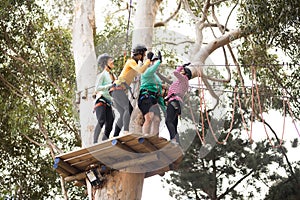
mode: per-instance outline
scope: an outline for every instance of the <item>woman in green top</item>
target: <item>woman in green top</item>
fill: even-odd
[[[164,104],[164,100],[161,95],[162,91],[162,82],[156,73],[158,68],[161,63],[162,59],[161,53],[159,51],[158,56],[152,56],[151,62],[151,66],[147,68],[147,69],[141,76],[141,80],[140,93],[138,101],[138,106],[141,111],[143,115],[145,120],[143,124],[142,131],[145,136],[149,134],[154,135],[158,135],[159,132],[160,114],[159,104],[164,112],[166,109]]]
[[[97,78],[95,86],[95,93],[94,91],[95,99],[95,103],[94,110],[96,114],[97,120],[98,122],[94,131],[94,143],[98,143],[98,138],[102,128],[105,124],[104,136],[103,134],[102,141],[108,139],[111,131],[112,131],[112,128],[114,120],[114,116],[113,111],[111,106],[112,104],[112,99],[109,93],[109,89],[112,85],[112,82],[116,79],[115,75],[111,71],[114,67],[114,61],[112,57],[105,53],[105,54],[100,55],[98,58],[98,66],[102,68],[102,72],[97,75]]]

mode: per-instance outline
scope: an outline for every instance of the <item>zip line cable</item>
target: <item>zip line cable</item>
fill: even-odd
[[[243,126],[251,142],[254,140],[252,138],[253,128],[255,109],[255,105],[257,104],[259,110],[257,114],[263,123],[264,131],[266,135],[269,142],[273,148],[280,148],[283,144],[286,127],[286,112],[288,111],[292,119],[292,122],[295,127],[296,131],[300,138],[300,134],[294,119],[294,116],[291,110],[290,105],[289,99],[285,93],[281,96],[283,103],[283,110],[284,114],[283,119],[281,139],[278,139],[278,145],[273,144],[271,137],[270,137],[266,127],[265,120],[263,115],[263,111],[260,98],[261,93],[257,84],[256,83],[257,79],[256,75],[257,73],[256,69],[253,65],[251,68],[252,77],[251,96],[251,108],[252,110],[250,118],[250,132],[248,128],[246,121],[242,112],[242,108],[240,95],[241,93],[237,91],[239,86],[234,87],[234,91],[230,91],[234,94],[233,110],[232,113],[230,126],[225,138],[223,141],[219,141],[212,127],[208,112],[206,108],[205,95],[204,91],[206,88],[199,86],[203,85],[202,80],[198,75],[198,85],[199,85],[198,89],[200,90],[199,94],[200,114],[201,126],[202,136],[199,132],[198,128],[191,105],[189,98],[188,103],[192,118],[192,120],[195,126],[196,132],[199,138],[203,145],[205,145],[204,130],[205,125],[204,118],[203,114],[205,113],[210,132],[218,144],[224,144],[228,139],[233,127],[234,119],[234,113],[236,105],[236,100],[237,100],[242,120]],[[256,103],[255,98],[257,101]]]

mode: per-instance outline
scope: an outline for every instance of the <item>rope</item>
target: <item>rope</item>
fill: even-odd
[[[203,100],[205,103],[204,95],[203,97],[202,93],[200,93],[201,90],[199,90],[199,91],[198,95],[199,94],[200,101],[200,105],[201,117],[200,115],[201,119],[201,123],[202,127],[201,125],[202,131],[202,136],[203,140],[205,138],[204,135],[205,137],[204,130],[205,126],[204,121],[203,111],[202,113],[203,109],[202,107],[203,103]],[[200,87],[200,84],[202,84],[202,79],[200,78],[202,75],[200,70],[200,76],[198,76],[198,83]]]
[[[250,121],[251,119],[250,130],[250,142],[252,142],[252,132],[253,128],[254,116],[255,111],[254,106],[254,81],[256,77],[254,77],[254,73],[253,70],[254,66],[253,65],[251,69],[252,71],[252,77],[251,84],[252,82],[251,93],[251,107],[252,113],[251,111],[251,116]]]
[[[268,133],[266,128],[266,124],[264,123],[265,121],[263,117],[263,115],[261,103],[259,93],[259,89],[257,84],[255,84],[256,92],[258,103],[260,115],[261,121],[262,119],[264,129],[267,136],[267,138],[269,141],[269,142],[273,148],[276,148],[281,147],[282,143],[283,140],[282,139],[279,141],[279,145],[277,146],[273,145]],[[256,80],[256,71],[255,67],[252,67],[253,70],[252,71],[255,82]],[[284,130],[285,128],[285,116],[284,114],[284,119],[283,128]],[[285,111],[285,102],[283,102],[284,108],[284,113]],[[283,129],[282,138],[283,138],[284,132],[284,131]],[[285,99],[282,100],[285,101]]]
[[[236,103],[236,93],[238,92],[234,92],[234,99],[232,115],[232,119],[231,121],[229,130],[225,138],[222,142],[219,141],[212,127],[211,123],[209,119],[209,114],[206,108],[205,96],[204,92],[204,88],[200,88],[200,85],[202,85],[202,79],[200,79],[201,75],[201,73],[199,77],[198,75],[199,94],[200,102],[200,108],[201,114],[200,112],[201,120],[202,135],[201,137],[199,133],[196,125],[196,131],[198,135],[199,138],[204,145],[205,143],[204,127],[205,128],[203,112],[201,111],[204,111],[208,122],[210,131],[211,131],[215,141],[219,144],[225,144],[228,139],[231,133],[233,127],[234,121],[234,114]],[[189,102],[190,109],[193,120],[194,124],[195,122],[195,121],[193,113]],[[237,87],[234,89],[237,90]],[[204,108],[201,106],[204,105]]]
[[[192,120],[194,124],[196,132],[202,144],[205,145],[205,141],[204,138],[202,138],[199,132],[195,118],[193,112],[191,108],[191,104],[189,98],[188,99],[188,103],[192,118]]]
[[[211,131],[213,136],[215,140],[218,144],[225,144],[227,141],[231,133],[233,127],[234,121],[234,113],[235,109],[234,109],[236,105],[236,93],[234,93],[234,101],[233,105],[232,118],[230,125],[229,131],[228,132],[225,138],[221,143],[216,136],[216,135],[213,129],[212,130],[212,126],[211,123],[209,119],[208,113],[206,110],[206,115],[210,130]],[[204,92],[203,93],[204,95]]]
[[[126,38],[125,44],[124,57],[124,64],[126,63],[127,53],[128,44],[129,32],[129,28],[130,24],[131,14],[132,0],[130,0],[129,5],[129,11],[128,11],[129,13],[127,23]]]
[[[291,110],[291,108],[289,100],[286,100],[289,110],[290,116],[291,114],[292,122],[293,123],[295,128],[297,132],[299,137],[300,137],[300,135],[299,131],[295,122],[294,116]]]
[[[250,138],[250,134],[247,126],[245,125],[247,124],[245,118],[244,119],[244,114],[242,112],[242,108],[241,104],[240,95],[238,95],[238,100],[239,108],[242,120],[242,121],[244,128],[245,129],[248,136],[248,138]]]

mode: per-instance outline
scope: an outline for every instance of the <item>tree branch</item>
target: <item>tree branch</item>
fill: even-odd
[[[217,5],[223,2],[229,1],[227,0],[218,0],[220,1],[211,2],[211,5]]]
[[[237,29],[231,31],[226,34],[223,35],[209,43],[199,51],[195,55],[191,66],[192,66],[196,67],[197,65],[201,67],[201,66],[210,54],[220,47],[221,47],[230,43],[231,42],[244,36],[242,31],[240,30],[242,29]]]
[[[18,96],[19,97],[21,98],[24,97],[24,93],[17,88],[13,86],[10,82],[7,81],[1,73],[0,75],[0,79],[4,85],[6,85],[8,89]]]
[[[226,191],[218,197],[216,198],[219,199],[217,200],[222,199],[228,194],[238,185],[245,179],[249,176],[254,172],[254,169],[251,170],[251,171],[240,179],[231,187],[226,189]]]
[[[201,19],[199,17],[195,16],[190,7],[188,2],[186,1],[188,0],[182,0],[182,2],[184,6],[184,10],[186,10],[192,19],[196,21],[199,21]]]
[[[178,5],[177,8],[172,15],[165,20],[161,22],[158,22],[154,24],[154,27],[159,27],[164,26],[172,19],[177,15],[181,7],[182,1],[183,0],[180,0]]]
[[[225,31],[226,28],[227,30],[227,26],[229,19],[230,18],[233,11],[237,6],[239,2],[238,0],[231,10],[229,14],[225,23],[225,28],[223,34]]]
[[[23,133],[20,134],[22,135],[28,140],[32,143],[38,146],[42,146],[45,147],[46,145],[39,143],[32,139],[30,137]]]
[[[157,72],[157,74],[162,81],[166,83],[170,84],[173,82],[167,78],[163,75],[161,73]]]
[[[281,145],[280,145],[279,149],[280,147],[281,151],[285,158],[290,170],[292,175],[298,184],[298,179],[293,170],[293,168],[285,152],[285,151]],[[271,127],[269,123],[268,123],[264,120],[261,118],[260,119],[261,121],[268,126],[269,129],[271,130],[275,137],[278,143],[280,144],[280,140],[277,135],[273,128]]]

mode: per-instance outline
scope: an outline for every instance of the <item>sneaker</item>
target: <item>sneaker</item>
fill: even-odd
[[[179,145],[179,144],[175,138],[171,139],[170,143],[171,141],[171,144],[178,145]]]
[[[105,135],[103,135],[102,140],[103,141],[107,140],[109,138]]]
[[[124,130],[123,135],[128,135],[129,133],[129,131],[125,131]]]

